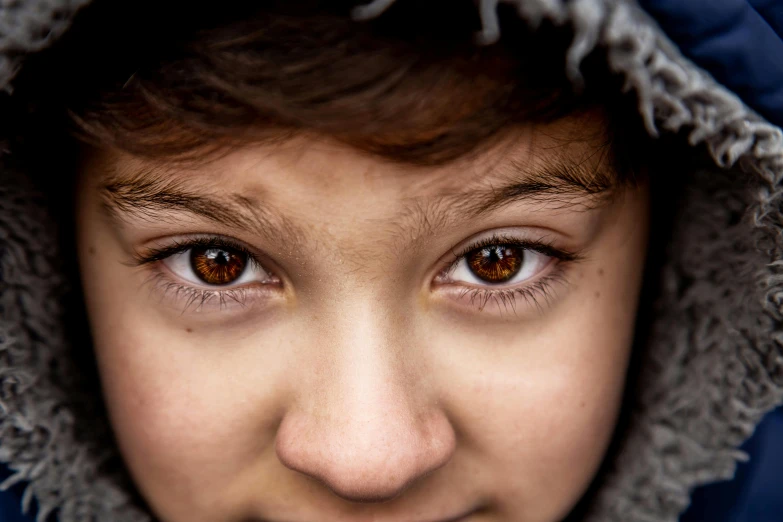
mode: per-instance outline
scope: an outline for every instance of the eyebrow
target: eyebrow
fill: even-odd
[[[473,219],[519,201],[558,202],[564,206],[577,205],[584,211],[599,206],[613,194],[618,182],[618,175],[602,160],[593,166],[564,157],[549,158],[544,165],[531,166],[527,162],[508,159],[499,170],[505,181],[498,186],[488,183],[471,189],[435,196],[435,204],[420,201],[431,197],[414,197],[405,221],[415,220],[412,226],[419,229],[441,228],[456,219],[455,214],[464,219]],[[121,221],[127,213],[151,220],[162,220],[172,211],[185,212],[230,228],[241,228],[272,239],[301,238],[307,235],[304,229],[293,224],[258,201],[240,194],[218,194],[193,190],[182,177],[173,178],[165,170],[155,167],[148,167],[134,173],[110,176],[100,187],[105,209],[114,220]]]
[[[619,173],[606,161],[607,150],[598,147],[592,154],[600,154],[597,162],[583,161],[577,161],[564,155],[554,155],[541,164],[537,165],[511,158],[499,169],[506,179],[506,183],[478,188],[468,193],[460,193],[450,196],[450,204],[460,207],[474,217],[519,201],[557,203],[567,206],[577,205],[586,210],[599,206],[613,196],[620,181]]]
[[[215,194],[208,191],[198,191],[188,186],[187,180],[180,178],[171,178],[170,173],[155,167],[147,167],[129,175],[128,173],[110,175],[99,187],[104,210],[113,221],[122,222],[129,214],[150,221],[165,221],[170,212],[185,212],[221,225],[227,228],[240,228],[271,239],[296,238],[304,235],[304,230],[291,223],[281,215],[270,211],[256,200],[240,194]]]

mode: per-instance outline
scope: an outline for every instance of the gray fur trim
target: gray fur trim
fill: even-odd
[[[20,482],[29,482],[23,498],[23,509],[27,511],[34,495],[39,505],[37,522],[42,522],[56,509],[60,522],[93,521],[142,522],[150,519],[130,503],[124,475],[120,468],[111,473],[99,472],[98,468],[115,454],[106,418],[97,414],[101,410],[93,397],[85,391],[80,370],[73,362],[63,323],[63,283],[54,234],[57,229],[19,171],[6,161],[0,169],[0,415],[0,461],[7,463],[13,474],[0,485],[1,490]]]
[[[637,395],[638,399],[630,429],[612,472],[607,476],[589,521],[675,521],[689,503],[689,492],[696,486],[733,476],[737,461],[747,458],[736,448],[750,436],[763,415],[783,401],[783,352],[780,345],[781,289],[780,268],[769,263],[782,258],[780,180],[783,173],[783,141],[780,129],[762,120],[736,97],[682,57],[645,13],[631,3],[619,2],[606,11],[599,42],[609,48],[610,67],[626,76],[627,86],[638,94],[641,112],[651,132],[687,130],[691,145],[705,144],[716,164],[732,171],[695,173],[686,192],[667,255],[653,328]]]
[[[11,83],[18,70],[24,55],[44,48],[65,32],[69,26],[72,18],[79,9],[91,0],[38,0],[34,1],[16,0],[0,0],[0,86],[7,92],[11,93]]]
[[[686,130],[690,144],[706,146],[720,169],[691,173],[663,272],[654,322],[630,426],[586,518],[592,522],[674,522],[687,504],[692,487],[731,475],[743,454],[736,449],[751,433],[762,415],[783,401],[783,248],[780,180],[783,175],[783,135],[682,56],[649,17],[629,0],[481,0],[479,8],[485,26],[478,39],[489,43],[498,37],[495,10],[500,2],[514,5],[521,16],[535,26],[545,19],[574,26],[575,38],[568,55],[568,73],[578,81],[580,61],[599,45],[607,47],[610,67],[626,77],[626,87],[638,93],[640,112],[651,134]],[[106,419],[85,417],[85,411],[101,411],[78,393],[79,373],[66,359],[69,351],[62,324],[61,286],[52,239],[53,227],[31,193],[18,183],[23,174],[6,164],[0,175],[0,461],[9,463],[15,474],[4,486],[18,480],[31,481],[27,492],[36,496],[42,506],[41,517],[58,508],[61,522],[149,520],[143,509],[131,503],[121,470],[111,474],[97,471],[100,463],[117,455],[108,441]],[[50,26],[53,35],[61,33],[80,2],[33,0],[0,4],[0,85],[7,89],[22,54],[40,49],[49,41],[38,30]],[[353,13],[358,18],[378,15],[394,1],[379,0]]]

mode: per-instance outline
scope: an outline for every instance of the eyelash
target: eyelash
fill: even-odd
[[[540,278],[533,283],[511,288],[467,287],[462,290],[460,298],[468,297],[471,304],[481,311],[490,303],[495,303],[499,309],[506,311],[510,308],[515,314],[517,298],[522,298],[527,303],[532,303],[539,311],[543,311],[542,300],[547,304],[551,301],[555,285],[559,284],[564,285],[568,282],[565,275],[568,266],[583,259],[582,254],[555,247],[543,238],[534,241],[526,240],[511,236],[495,234],[469,244],[458,251],[451,250],[453,258],[441,273],[446,273],[452,270],[463,257],[474,250],[500,244],[510,245],[527,250],[531,250],[555,259],[555,265],[545,277]],[[160,270],[156,270],[149,280],[166,295],[173,292],[176,298],[185,300],[184,313],[196,304],[196,311],[215,299],[219,299],[219,307],[222,309],[232,302],[244,307],[248,296],[249,287],[224,288],[217,290],[199,288],[173,281]],[[256,255],[240,243],[229,238],[216,236],[205,236],[175,242],[169,246],[161,248],[150,248],[144,253],[134,252],[134,266],[151,265],[176,254],[183,253],[193,248],[206,247],[231,249],[247,256],[249,263],[258,267],[263,267]]]
[[[185,313],[195,305],[194,311],[198,311],[206,305],[217,299],[221,310],[227,307],[232,302],[244,307],[247,299],[248,288],[244,287],[230,288],[215,290],[201,289],[172,281],[160,272],[157,272],[152,275],[151,281],[154,281],[157,288],[161,289],[164,296],[168,294],[173,293],[176,299],[183,299],[185,302],[182,312]]]
[[[226,237],[214,236],[192,238],[182,241],[174,241],[172,245],[161,248],[150,248],[146,253],[134,252],[134,260],[136,265],[141,266],[163,260],[173,255],[182,253],[192,248],[207,247],[225,248],[237,251],[247,255],[250,262],[260,266],[260,263],[255,255],[251,252],[245,246],[238,242]]]
[[[250,288],[242,286],[234,288],[222,288],[218,290],[213,290],[206,288],[199,288],[174,281],[161,271],[157,269],[147,281],[153,283],[155,287],[161,290],[164,296],[173,292],[177,300],[182,299],[186,302],[182,313],[185,313],[195,305],[195,312],[217,298],[221,310],[231,303],[236,303],[244,308]],[[134,251],[134,265],[138,267],[151,265],[164,260],[174,255],[183,253],[193,248],[205,247],[230,249],[241,253],[247,256],[249,266],[263,267],[257,257],[246,247],[238,242],[226,237],[214,236],[205,236],[175,242],[171,245],[161,248],[150,248],[144,253]]]
[[[480,312],[491,302],[497,305],[498,309],[506,312],[511,308],[512,312],[516,313],[516,298],[522,298],[526,303],[534,305],[539,312],[543,311],[542,300],[547,304],[551,302],[556,284],[567,285],[566,271],[569,266],[584,259],[583,253],[554,247],[552,243],[543,238],[533,241],[500,234],[494,234],[478,241],[469,244],[458,251],[452,250],[452,259],[448,266],[440,273],[447,273],[453,270],[463,257],[471,252],[482,248],[501,244],[510,245],[527,250],[531,250],[555,259],[554,266],[547,275],[530,284],[510,288],[468,287],[464,288],[460,294],[460,299],[468,297],[470,304],[477,307]]]

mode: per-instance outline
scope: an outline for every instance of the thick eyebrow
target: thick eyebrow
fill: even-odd
[[[275,213],[269,211],[256,200],[240,194],[214,194],[207,191],[199,192],[188,186],[187,180],[174,176],[153,167],[138,171],[132,175],[118,175],[110,176],[99,187],[104,209],[112,220],[121,222],[129,215],[152,221],[165,220],[168,213],[173,211],[186,212],[230,228],[241,228],[268,238],[279,239],[285,235],[289,240],[303,235],[303,231]]]
[[[515,159],[509,159],[501,169],[505,182],[501,184],[489,184],[468,193],[454,194],[449,202],[475,217],[518,201],[544,201],[548,203],[559,203],[565,206],[575,206],[587,210],[599,206],[614,195],[620,180],[617,172],[605,161],[604,152],[599,150],[600,156],[597,162],[575,160],[566,156],[556,155],[537,165]]]
[[[610,202],[623,181],[600,149],[596,154],[601,154],[597,161],[578,160],[564,154],[549,154],[544,162],[533,163],[524,159],[504,158],[502,164],[495,165],[491,172],[477,173],[476,181],[436,196],[414,196],[406,201],[405,208],[393,225],[397,245],[407,244],[409,237],[422,238],[433,235],[457,222],[465,223],[518,202],[544,203],[549,208],[587,211],[601,207]]]
[[[584,211],[593,208],[610,197],[618,183],[618,175],[603,161],[590,164],[586,161],[579,162],[564,156],[554,156],[532,167],[529,162],[506,158],[503,165],[494,173],[485,173],[488,178],[501,178],[503,182],[499,184],[484,182],[439,196],[418,196],[410,201],[402,221],[406,229],[435,231],[459,220],[472,219],[519,201],[555,202],[564,206],[577,206]],[[306,233],[283,217],[267,209],[258,201],[239,194],[217,194],[194,190],[183,176],[174,176],[155,167],[149,167],[133,173],[109,176],[100,188],[105,210],[115,221],[122,222],[124,215],[131,214],[147,220],[177,219],[166,215],[172,211],[186,212],[230,228],[241,228],[278,241],[304,238]]]

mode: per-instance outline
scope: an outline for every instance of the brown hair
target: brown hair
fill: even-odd
[[[80,141],[99,147],[113,147],[138,155],[162,158],[201,157],[242,143],[280,139],[304,132],[321,133],[361,150],[398,161],[422,165],[440,164],[462,156],[514,125],[550,121],[581,108],[599,104],[609,107],[613,128],[619,127],[623,111],[603,93],[619,90],[606,84],[615,80],[603,72],[588,80],[588,89],[577,94],[564,73],[564,57],[570,38],[567,30],[546,26],[533,33],[510,13],[505,18],[501,44],[477,46],[473,38],[480,25],[473,2],[451,0],[420,2],[399,0],[387,13],[370,22],[354,22],[348,14],[356,1],[282,0],[262,2],[229,2],[216,16],[213,3],[207,9],[189,3],[142,6],[143,2],[99,2],[82,12],[69,36],[38,58],[47,66],[28,70],[48,70],[49,82],[37,76],[31,92],[54,87],[52,92],[30,97],[49,119],[54,112]]]

